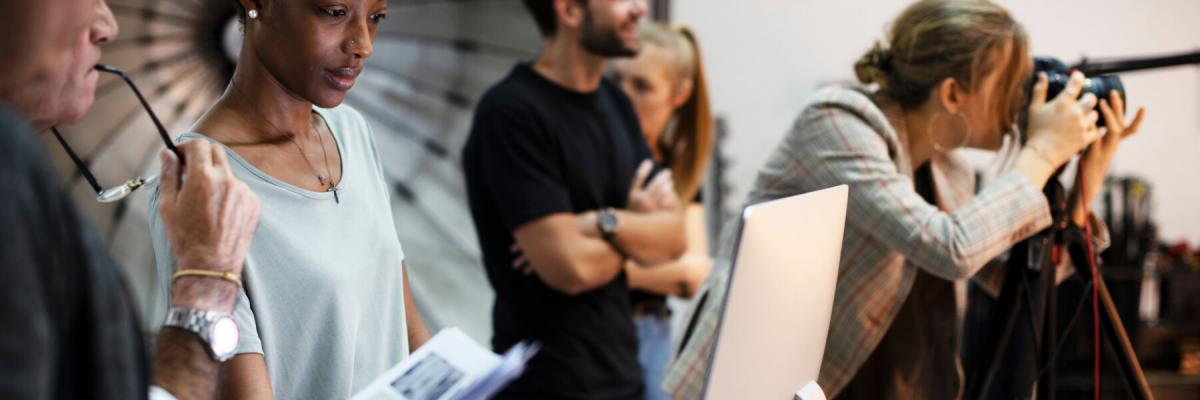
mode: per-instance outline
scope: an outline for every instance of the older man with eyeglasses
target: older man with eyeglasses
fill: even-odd
[[[250,245],[260,206],[252,191],[232,176],[224,154],[202,141],[194,141],[162,153],[160,211],[181,270],[172,285],[172,306],[153,360],[153,387],[136,311],[118,269],[103,246],[71,203],[46,158],[46,151],[34,136],[60,123],[78,122],[91,106],[100,69],[93,67],[100,57],[100,47],[118,34],[115,19],[103,0],[0,1],[0,50],[6,61],[0,62],[0,186],[6,193],[0,197],[0,321],[0,399],[86,398],[99,399],[165,398],[214,398],[220,361],[228,357],[237,341],[237,327],[228,316],[236,301],[243,259]],[[100,199],[114,201],[136,188],[126,185]],[[81,174],[92,176],[85,163],[76,158]],[[158,134],[170,141],[160,125]]]

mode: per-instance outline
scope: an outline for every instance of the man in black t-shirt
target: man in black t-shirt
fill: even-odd
[[[627,285],[622,266],[626,257],[648,266],[675,259],[685,248],[683,218],[668,173],[660,173],[643,189],[651,155],[643,139],[633,107],[617,86],[601,77],[608,57],[629,56],[637,53],[637,24],[648,8],[643,0],[526,0],[546,41],[542,55],[531,64],[518,64],[505,79],[490,89],[480,101],[463,157],[470,206],[481,245],[486,271],[495,291],[493,347],[501,351],[522,340],[537,340],[543,347],[522,376],[500,396],[510,398],[638,399],[643,391]]]

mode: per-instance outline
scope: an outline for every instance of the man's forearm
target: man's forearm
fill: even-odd
[[[612,245],[597,238],[585,238],[579,245],[578,250],[584,265],[590,266],[587,271],[591,282],[602,282],[606,283],[610,281],[620,274],[623,269],[625,258],[618,250],[613,248]]]
[[[153,382],[179,399],[213,399],[219,386],[218,377],[221,364],[217,362],[209,355],[204,343],[193,333],[173,327],[164,327],[160,334],[153,364]],[[171,306],[202,310],[208,310],[231,313],[236,303],[238,294],[238,286],[230,282],[213,278],[188,276],[173,280]]]
[[[561,260],[567,270],[571,270],[570,279],[557,279],[563,283],[547,283],[568,294],[573,295],[597,288],[611,282],[623,269],[623,263],[625,259],[612,245],[600,239],[585,236],[564,247],[565,258]],[[544,273],[538,272],[544,278],[548,278]],[[535,269],[539,265],[533,261]]]
[[[620,224],[613,238],[614,245],[631,259],[642,265],[650,266],[667,262],[679,258],[686,249],[686,243],[683,214],[675,211],[663,211],[651,213],[637,213],[618,210],[617,214]]]
[[[159,334],[157,349],[154,360],[154,384],[163,388],[179,399],[214,399],[217,392],[220,365],[209,356],[202,342],[192,332],[166,326]]]
[[[687,246],[684,227],[684,217],[682,213],[674,211],[664,211],[649,213],[639,213],[622,210],[616,210],[619,225],[612,240],[614,246],[626,257],[644,266],[656,265],[679,258],[684,252]],[[597,224],[598,214],[595,210],[576,215],[576,221],[581,231],[588,237],[598,238],[602,236]]]
[[[518,227],[514,232],[516,243],[533,270],[544,283],[557,291],[570,295],[575,295],[607,284],[622,271],[624,258],[609,243],[584,231],[587,217],[583,214],[558,213],[546,216]]]

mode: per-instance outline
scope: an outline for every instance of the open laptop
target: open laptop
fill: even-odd
[[[791,399],[810,382],[817,379],[829,328],[846,218],[848,186],[840,186],[752,205],[745,208],[742,215],[725,298],[706,379],[703,399]]]

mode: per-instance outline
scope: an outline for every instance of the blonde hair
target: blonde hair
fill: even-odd
[[[689,28],[681,26],[675,28],[659,23],[642,24],[639,36],[642,44],[662,48],[669,53],[677,83],[691,80],[693,87],[691,96],[675,113],[673,127],[659,138],[659,146],[669,158],[669,166],[675,179],[675,189],[681,200],[689,203],[699,191],[710,156],[714,138],[714,124],[710,108],[706,79],[698,43],[694,34]]]
[[[910,5],[894,21],[886,39],[887,47],[878,42],[856,62],[855,71],[860,83],[878,85],[878,92],[908,108],[915,108],[927,100],[933,88],[947,78],[953,78],[968,90],[978,89],[984,77],[994,69],[1002,68],[1001,85],[992,106],[998,114],[1001,132],[1008,131],[1024,99],[1024,85],[1029,74],[1028,37],[1023,27],[1003,8],[987,0],[923,0]],[[1011,57],[1007,60],[998,59],[1000,49],[1011,43]]]

